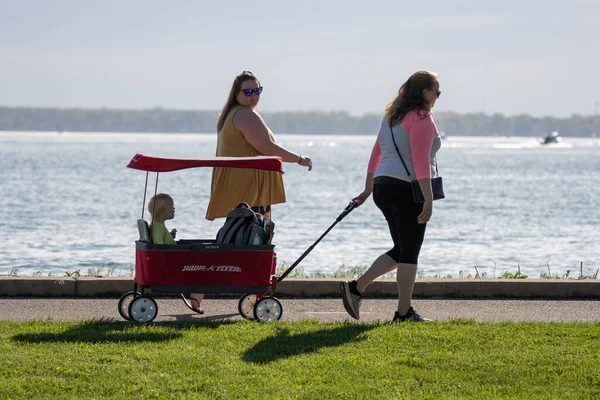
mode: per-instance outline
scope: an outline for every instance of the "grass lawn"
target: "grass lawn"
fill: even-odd
[[[87,398],[105,398],[284,399],[288,398],[325,399],[445,398],[586,399],[600,398],[600,324],[480,323],[469,321],[417,324],[367,324],[345,323],[327,324],[311,321],[262,324],[249,321],[200,323],[156,323],[148,325],[112,321],[64,322],[36,322],[22,323],[0,322],[0,399]]]

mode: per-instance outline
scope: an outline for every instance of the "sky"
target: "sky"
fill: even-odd
[[[592,115],[600,111],[600,0],[449,1],[355,0],[248,1],[228,0],[167,1],[109,0],[0,0],[0,106],[202,109],[219,110],[225,102],[235,75],[246,69],[258,75],[264,88],[258,111],[345,110],[354,115],[382,111],[404,81],[416,70],[426,69],[438,73],[442,93],[434,111],[475,112],[565,117],[575,114]]]

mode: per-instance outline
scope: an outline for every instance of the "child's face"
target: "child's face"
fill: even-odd
[[[165,220],[172,219],[174,218],[175,212],[174,203],[173,201],[169,201],[165,206],[163,210],[164,210],[164,212]]]

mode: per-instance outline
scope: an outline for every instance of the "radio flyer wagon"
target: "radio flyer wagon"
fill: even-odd
[[[263,322],[270,322],[281,318],[283,309],[280,301],[274,295],[277,283],[285,278],[329,231],[355,207],[356,203],[351,203],[321,237],[295,262],[279,277],[275,276],[276,268],[276,254],[271,240],[274,229],[270,229],[269,240],[264,244],[239,245],[217,243],[216,239],[191,239],[177,240],[175,245],[153,244],[151,238],[151,233],[144,215],[149,173],[156,171],[155,196],[158,190],[158,178],[161,173],[191,168],[210,167],[245,168],[257,170],[257,182],[260,186],[271,183],[258,180],[258,169],[278,173],[284,173],[280,157],[217,157],[202,159],[179,159],[154,157],[136,154],[128,164],[128,168],[146,171],[146,176],[141,219],[137,220],[140,237],[135,243],[136,251],[135,272],[133,290],[124,294],[119,300],[118,311],[124,319],[140,322],[152,322],[158,314],[158,305],[149,293],[179,293],[185,301],[183,293],[226,294],[243,294],[238,303],[238,310],[242,317]]]

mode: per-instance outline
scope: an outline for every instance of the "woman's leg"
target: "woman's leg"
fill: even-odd
[[[199,314],[203,314],[205,312],[203,308],[200,305],[203,299],[204,295],[205,294],[195,293],[191,293],[190,296],[190,302],[195,311],[199,313]]]
[[[360,319],[360,307],[363,293],[369,284],[378,277],[392,271],[397,268],[397,261],[400,250],[396,228],[392,209],[387,206],[388,200],[394,197],[395,185],[380,184],[375,184],[374,189],[373,196],[375,203],[385,216],[395,247],[386,253],[379,256],[362,276],[355,281],[349,282],[342,282],[340,286],[344,306],[349,315],[356,319]]]
[[[411,204],[404,208],[403,212],[397,216],[398,235],[403,245],[403,249],[397,271],[398,303],[397,313],[394,319],[417,321],[422,321],[426,319],[419,316],[412,308],[412,297],[418,264],[418,258],[424,238],[426,228],[426,224],[417,224],[416,219],[422,209],[422,205],[417,205]]]
[[[397,185],[375,184],[373,196],[375,203],[385,217],[394,246],[391,250],[381,255],[374,261],[370,267],[357,281],[357,290],[362,294],[368,285],[377,278],[396,269],[402,252],[402,243],[400,240],[398,222],[397,222],[395,206],[396,202],[395,198],[399,187]]]
[[[402,263],[398,264],[397,273],[398,301],[398,306],[397,310],[400,315],[405,315],[411,307],[411,303],[414,285],[416,277],[417,268],[417,264],[411,264]]]
[[[366,272],[357,280],[350,282],[342,282],[340,287],[344,306],[349,315],[356,319],[360,319],[360,308],[362,296],[364,291],[369,284],[378,277],[392,271],[397,268],[397,264],[395,260],[390,257],[386,252],[377,258]]]
[[[417,217],[422,210],[422,204],[413,204],[411,189],[409,185],[381,185],[379,196],[374,195],[374,200],[383,213],[387,221],[394,244],[394,248],[387,253],[397,264],[397,276],[398,302],[397,315],[401,318],[410,318],[411,320],[422,319],[412,308],[411,304],[418,263],[418,258],[423,241],[426,228],[426,224],[417,224]]]
[[[357,290],[361,293],[363,293],[369,284],[379,277],[396,269],[398,266],[397,262],[393,259],[386,253],[384,253],[377,258],[372,264],[368,270],[357,280]]]

